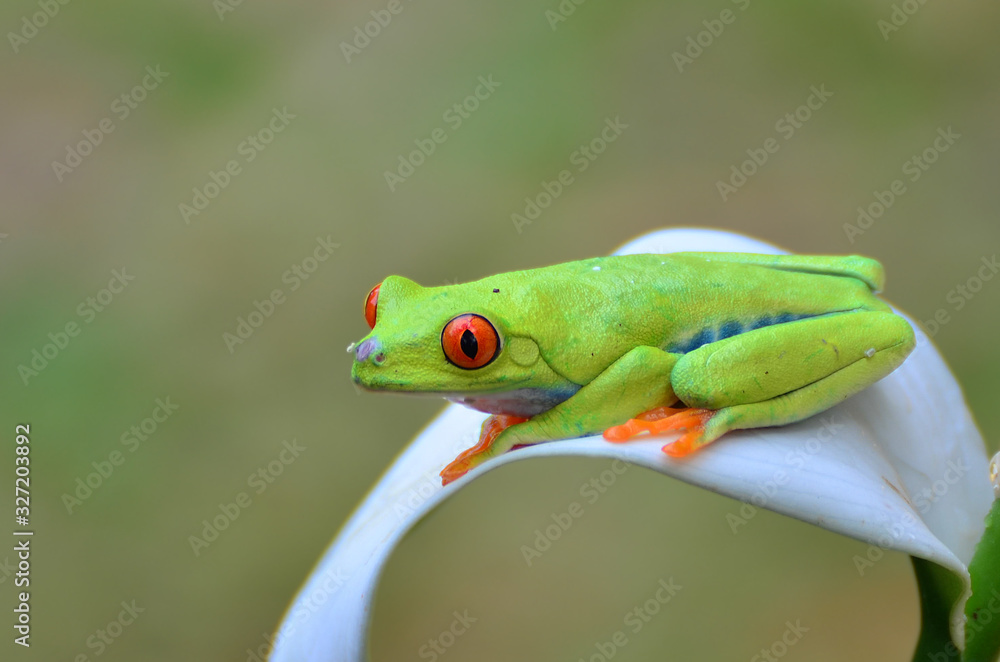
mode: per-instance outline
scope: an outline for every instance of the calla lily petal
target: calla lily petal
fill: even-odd
[[[898,370],[863,392],[824,413],[785,427],[733,432],[689,458],[673,460],[661,452],[662,438],[613,445],[596,436],[525,447],[491,460],[444,488],[437,474],[458,452],[474,444],[485,415],[456,405],[449,407],[402,452],[347,522],[292,603],[276,636],[271,662],[362,662],[367,659],[367,637],[378,580],[391,553],[410,529],[441,502],[484,473],[508,463],[537,457],[578,456],[620,459],[732,497],[889,549],[932,561],[955,574],[966,590],[952,607],[952,637],[963,642],[963,608],[971,586],[967,568],[993,498],[985,447],[953,376],[925,334],[914,324],[918,346]],[[627,244],[618,253],[666,253],[682,251],[781,253],[773,246],[732,233],[711,230],[675,229],[655,232]],[[761,488],[780,473],[782,484],[761,503]],[[424,500],[413,509],[413,494]]]

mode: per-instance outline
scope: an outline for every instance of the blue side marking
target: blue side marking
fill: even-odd
[[[701,346],[714,341],[715,339],[714,329],[706,328],[685,342],[676,345],[672,348],[668,350],[674,353],[686,353],[694,350]]]
[[[737,321],[726,321],[720,328],[717,340],[719,340],[737,335],[743,332],[743,328],[741,323]]]
[[[773,325],[786,323],[798,320],[818,316],[814,314],[801,314],[783,313],[773,317],[764,316],[745,326],[740,322],[735,320],[726,321],[718,329],[717,334],[715,328],[704,328],[692,337],[686,340],[676,342],[666,348],[667,352],[683,354],[693,351],[706,344],[734,336],[749,331]]]

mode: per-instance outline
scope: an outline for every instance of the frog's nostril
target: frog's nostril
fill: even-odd
[[[369,338],[363,342],[357,347],[356,354],[356,361],[361,362],[366,361],[371,354],[377,349],[378,345],[375,338]]]

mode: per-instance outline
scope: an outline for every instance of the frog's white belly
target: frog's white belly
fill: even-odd
[[[485,394],[463,394],[445,395],[446,399],[485,413],[518,416],[524,418],[529,418],[548,410],[572,396],[580,387],[570,389],[553,390],[536,388],[525,388],[501,393]]]

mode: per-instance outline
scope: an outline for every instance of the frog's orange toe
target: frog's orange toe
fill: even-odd
[[[462,452],[440,472],[443,486],[463,476],[470,470],[479,464],[489,456],[494,441],[506,428],[528,420],[527,418],[508,415],[494,415],[487,418],[482,425],[480,439],[474,446]]]
[[[696,438],[702,434],[703,430],[697,429],[686,433],[678,440],[665,444],[661,450],[670,457],[679,458],[687,456],[694,452],[696,448],[695,443]]]
[[[439,473],[442,479],[442,486],[446,485],[461,477],[478,464],[489,449],[495,435],[481,437],[480,441],[474,446],[462,452]]]
[[[471,463],[467,459],[460,457],[447,465],[440,473],[442,480],[442,487],[465,475],[471,468]]]
[[[715,414],[714,410],[689,408],[683,409],[675,409],[660,407],[643,413],[621,425],[607,429],[604,433],[604,438],[609,441],[619,443],[626,441],[644,432],[654,435],[659,433],[676,430],[685,430],[686,434],[679,439],[662,447],[663,452],[672,457],[683,457],[692,453],[702,445],[701,440],[704,434],[706,422]]]
[[[606,429],[603,434],[605,440],[615,443],[622,443],[644,432],[655,434],[658,430],[659,421],[664,421],[688,411],[687,409],[678,409],[667,407],[659,407],[639,414],[634,418],[627,421],[623,424]]]
[[[642,424],[645,422],[634,419],[630,419],[626,423],[606,429],[603,433],[604,440],[614,443],[623,443],[635,436],[648,429]]]

